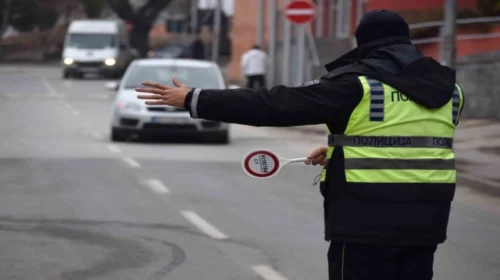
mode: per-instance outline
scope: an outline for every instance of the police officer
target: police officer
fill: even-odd
[[[151,93],[155,95],[138,95],[149,104],[165,104],[187,108],[193,117],[256,126],[289,126],[325,124],[329,131],[328,146],[319,148],[310,155],[309,164],[321,164],[325,166],[321,175],[320,191],[324,197],[325,238],[330,244],[328,255],[329,279],[381,279],[385,280],[400,279],[428,280],[433,278],[433,257],[439,243],[445,242],[451,202],[454,197],[456,174],[452,141],[464,102],[463,90],[456,84],[455,71],[423,55],[411,44],[408,24],[397,14],[389,11],[379,10],[366,13],[355,31],[358,47],[325,66],[329,72],[319,79],[295,87],[277,86],[270,89],[247,89],[217,90],[190,88],[174,78],[175,88],[148,82],[138,92]]]

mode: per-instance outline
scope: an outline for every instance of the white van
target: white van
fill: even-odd
[[[124,22],[117,20],[75,20],[70,25],[66,35],[62,57],[63,71],[63,78],[68,78],[72,77],[81,78],[87,73],[92,73],[111,78],[118,78],[124,73],[128,66],[134,59],[138,57],[137,51],[130,47],[126,28]]]

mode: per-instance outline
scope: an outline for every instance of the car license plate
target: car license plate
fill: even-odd
[[[99,70],[98,68],[94,68],[85,67],[81,68],[82,73],[83,72],[87,72],[91,73],[98,72]]]
[[[187,118],[183,118],[165,117],[153,117],[152,120],[153,123],[172,124],[184,124],[188,122],[188,120]]]

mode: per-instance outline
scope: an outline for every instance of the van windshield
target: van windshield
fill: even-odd
[[[115,36],[112,34],[80,34],[74,33],[68,35],[67,42],[67,46],[70,47],[82,49],[95,49],[110,48],[115,47],[116,43],[115,40]]]

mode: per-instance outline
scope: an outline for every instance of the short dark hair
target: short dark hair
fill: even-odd
[[[259,49],[262,48],[258,45],[255,45],[254,44],[253,49]]]

